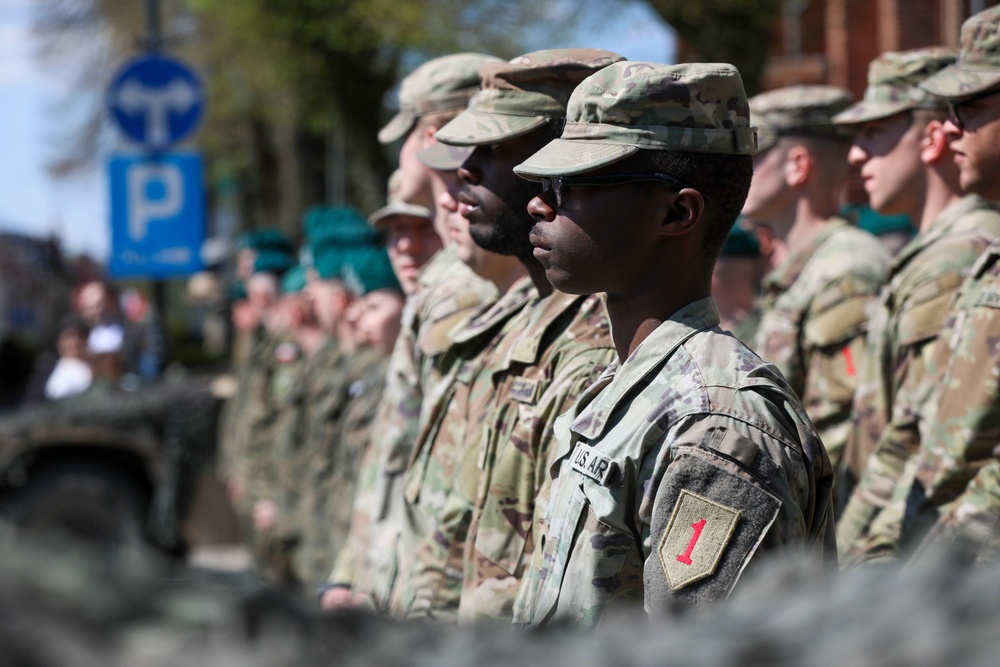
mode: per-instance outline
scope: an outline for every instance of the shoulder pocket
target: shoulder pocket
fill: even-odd
[[[806,346],[810,348],[822,348],[837,345],[855,337],[863,331],[867,322],[866,308],[870,297],[851,297],[814,314],[806,324],[803,332]]]

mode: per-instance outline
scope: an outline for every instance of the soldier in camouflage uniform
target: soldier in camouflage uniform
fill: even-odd
[[[361,298],[377,289],[399,293],[399,286],[394,277],[384,247],[373,245],[375,238],[367,237],[366,243],[339,248],[343,288],[350,294],[349,305],[339,316],[350,322],[351,336],[349,340],[342,336],[337,337],[339,352],[335,364],[324,368],[317,365],[305,384],[308,391],[300,418],[302,442],[291,456],[295,478],[291,487],[294,501],[291,511],[295,518],[298,545],[293,558],[295,572],[309,593],[326,581],[337,553],[344,544],[349,527],[356,480],[365,442],[360,442],[357,436],[365,431],[360,424],[371,410],[372,394],[377,395],[384,376],[386,352],[365,344],[353,313],[359,308]],[[355,215],[356,225],[364,225],[364,220]],[[396,314],[401,310],[402,297],[396,297],[400,304]],[[344,437],[345,432],[354,435],[349,439]],[[364,405],[352,406],[356,401]]]
[[[662,605],[701,606],[728,597],[745,569],[782,550],[801,551],[818,560],[835,559],[831,504],[832,469],[815,429],[782,375],[718,327],[718,313],[709,295],[712,267],[744,201],[751,179],[755,134],[739,73],[729,64],[668,65],[624,62],[611,65],[584,81],[572,94],[564,134],[514,169],[519,175],[542,182],[543,194],[528,206],[538,222],[531,234],[536,253],[554,287],[573,293],[605,292],[618,359],[555,425],[557,440],[545,529],[515,605],[515,623],[538,625],[557,619],[588,627],[598,623],[609,604],[634,599],[652,613]]]
[[[752,345],[755,337],[760,315],[756,303],[765,266],[758,239],[754,233],[741,226],[738,220],[727,238],[713,271],[712,284],[712,293],[720,313],[720,327],[729,330],[741,341]]]
[[[858,128],[849,156],[851,163],[860,168],[874,211],[886,215],[905,214],[918,224],[920,233],[891,262],[889,275],[870,320],[864,361],[860,371],[839,493],[849,500],[838,523],[838,545],[843,566],[878,557],[885,550],[894,551],[895,539],[885,541],[885,524],[875,542],[867,535],[873,516],[888,503],[906,461],[919,449],[918,417],[906,395],[908,388],[921,385],[927,362],[956,290],[976,258],[1000,235],[1000,215],[976,193],[962,197],[958,174],[943,126],[948,114],[945,99],[923,92],[917,85],[954,61],[955,52],[941,47],[880,55],[871,65],[865,99],[834,118],[835,123]],[[898,535],[899,523],[890,531]],[[853,483],[861,480],[849,496]]]
[[[591,73],[622,58],[614,53],[584,49],[564,49],[530,53],[503,64],[487,64],[482,67],[483,89],[470,103],[469,109],[437,133],[442,143],[475,148],[457,170],[463,184],[457,196],[472,239],[485,249],[520,259],[531,278],[508,293],[521,307],[495,312],[509,319],[501,325],[484,316],[453,336],[455,343],[444,359],[459,371],[454,393],[440,403],[439,422],[427,425],[429,437],[418,442],[412,466],[406,476],[406,495],[410,517],[401,539],[401,559],[416,556],[394,592],[395,612],[447,620],[509,617],[519,584],[533,550],[537,502],[547,490],[547,466],[553,422],[613,357],[605,310],[599,297],[569,295],[553,291],[533,253],[528,234],[534,221],[524,209],[538,187],[517,179],[509,169],[553,137],[574,86]]]
[[[831,117],[851,104],[849,91],[829,86],[795,86],[763,93],[750,100],[752,120],[760,127],[760,150],[754,158],[754,177],[743,213],[753,219],[764,221],[787,243],[789,253],[784,262],[764,278],[760,322],[753,347],[764,359],[775,364],[801,399],[818,430],[836,471],[850,428],[851,404],[862,359],[868,308],[885,279],[889,254],[873,236],[856,228],[837,216],[840,192],[847,177],[846,155],[850,143],[831,122]]]
[[[321,602],[325,609],[352,603],[351,587],[370,593],[371,584],[358,584],[362,569],[370,583],[375,572],[394,567],[383,560],[389,552],[379,540],[396,534],[389,510],[401,502],[400,480],[416,439],[424,396],[442,391],[439,361],[448,341],[447,332],[467,320],[478,307],[496,300],[496,288],[457,259],[454,248],[446,247],[431,258],[410,252],[411,245],[421,238],[429,246],[434,228],[426,219],[417,226],[390,207],[372,215],[369,223],[386,229],[392,265],[408,298],[401,329],[391,356],[377,421],[380,425],[364,458],[349,548],[341,551]],[[400,155],[400,185],[391,198],[430,207],[430,198],[445,187],[440,176],[415,158],[416,153],[434,145],[434,132],[462,110],[479,87],[478,66],[497,59],[480,54],[462,53],[435,59],[414,70],[400,86],[400,112],[379,134],[384,144],[406,136]],[[438,231],[437,244],[442,244],[443,223]],[[441,212],[429,216],[437,221]]]
[[[287,375],[286,362],[295,360],[286,358],[288,348],[281,345],[288,342],[283,320],[277,311],[278,277],[293,264],[291,256],[277,249],[263,248],[255,251],[253,273],[246,284],[251,301],[260,301],[258,329],[254,333],[250,354],[238,380],[237,392],[229,402],[222,418],[222,469],[228,480],[231,497],[238,515],[244,524],[248,541],[256,547],[260,544],[252,524],[255,504],[259,499],[268,497],[274,483],[273,471],[270,465],[271,446],[278,406],[276,392],[281,389]]]
[[[1000,270],[1000,243],[994,243],[975,263],[957,295],[930,359],[927,381],[918,404],[922,418],[920,452],[897,486],[895,496],[906,501],[901,545],[908,548],[924,539],[928,542],[957,541],[978,561],[997,559],[1000,500],[997,463],[1000,456],[1000,383],[996,369],[1000,366]],[[956,63],[922,84],[923,89],[949,100],[950,117],[944,126],[959,168],[961,188],[991,201],[1000,201],[1000,81],[1000,7],[993,7],[968,19],[961,28],[961,50]]]

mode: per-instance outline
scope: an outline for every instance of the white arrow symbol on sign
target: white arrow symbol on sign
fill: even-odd
[[[158,147],[169,143],[169,110],[185,113],[199,102],[198,90],[187,81],[181,78],[175,78],[166,86],[151,88],[134,79],[129,79],[121,86],[117,95],[117,104],[122,110],[131,115],[146,113],[147,142]]]

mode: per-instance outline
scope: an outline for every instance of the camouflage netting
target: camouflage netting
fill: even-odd
[[[48,446],[92,444],[115,447],[127,440],[141,449],[149,449],[159,476],[147,526],[148,535],[159,545],[171,549],[180,543],[180,522],[185,515],[198,477],[214,461],[217,424],[221,403],[213,396],[206,379],[180,376],[131,392],[95,387],[81,395],[0,418],[0,442],[6,450]]]
[[[683,616],[668,612],[647,620],[639,610],[609,615],[600,630],[582,634],[561,627],[521,634],[505,625],[456,628],[416,623],[404,625],[353,612],[321,617],[279,594],[230,577],[198,571],[169,569],[145,555],[92,553],[62,545],[52,550],[20,543],[8,531],[0,534],[0,667],[64,665],[88,666],[259,665],[432,665],[436,667],[526,664],[590,666],[605,665],[794,665],[798,666],[889,665],[992,665],[1000,653],[1000,633],[992,631],[1000,617],[1000,567],[970,569],[950,554],[907,572],[876,568],[835,577],[798,563],[775,564],[720,611]]]

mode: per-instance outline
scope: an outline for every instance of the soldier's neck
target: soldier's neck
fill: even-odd
[[[920,210],[910,214],[911,221],[921,233],[926,232],[944,209],[961,199],[962,195],[957,184],[957,177],[954,184],[950,183],[936,171],[930,171],[927,181],[921,208]]]
[[[818,206],[807,198],[803,197],[799,199],[794,210],[794,218],[784,238],[787,247],[790,254],[796,254],[807,248],[821,232],[831,216],[836,215],[836,208],[828,205],[824,206]]]

